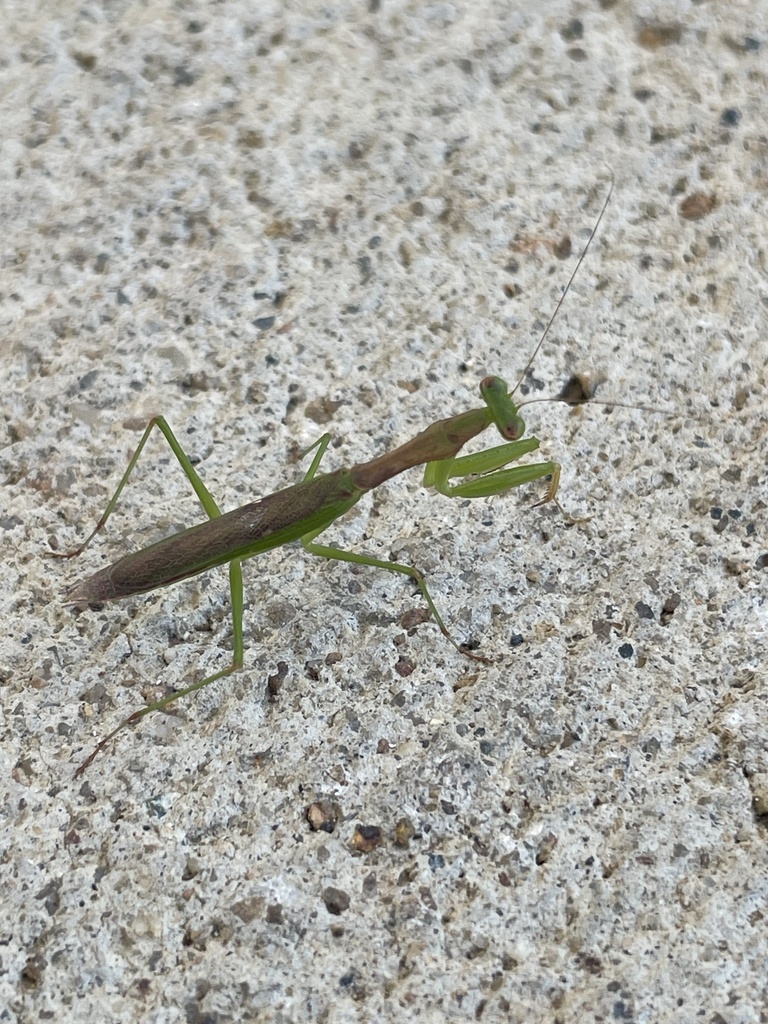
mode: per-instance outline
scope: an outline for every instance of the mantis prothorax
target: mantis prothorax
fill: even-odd
[[[240,669],[243,664],[243,586],[241,562],[258,554],[299,539],[308,552],[322,557],[381,568],[413,578],[441,632],[460,653],[483,662],[491,660],[463,649],[451,636],[434,603],[422,574],[414,567],[315,543],[316,537],[351,508],[371,489],[412,467],[425,464],[424,485],[448,497],[473,498],[494,496],[531,481],[549,478],[548,488],[537,505],[556,500],[561,466],[551,460],[504,469],[522,456],[540,448],[537,437],[523,437],[526,427],[512,398],[546,337],[597,230],[610,197],[610,192],[561,298],[513,391],[499,376],[485,376],[479,387],[485,405],[435,422],[399,448],[366,462],[318,475],[318,467],[332,437],[326,433],[303,453],[317,450],[303,481],[224,514],[203,482],[162,415],[151,419],[108,505],[92,532],[79,547],[68,553],[48,552],[52,557],[71,558],[83,552],[110,517],[154,427],[161,431],[191,484],[209,520],[124,557],[68,589],[66,600],[75,605],[94,604],[149,592],[228,562],[233,623],[233,657],[229,666],[132,713],[102,740],[76,771],[77,777],[118,733],[140,719]],[[462,446],[493,424],[506,442],[483,452],[458,457]]]

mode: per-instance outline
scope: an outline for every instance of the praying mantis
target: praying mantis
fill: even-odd
[[[410,577],[416,583],[440,631],[462,655],[487,663],[491,660],[461,647],[451,636],[433,600],[423,576],[415,567],[316,543],[317,536],[348,511],[369,491],[410,468],[425,464],[424,485],[452,498],[481,498],[501,494],[524,484],[548,478],[547,490],[537,506],[556,499],[561,467],[552,460],[509,467],[541,446],[536,436],[524,437],[526,427],[513,396],[545,340],[596,233],[609,202],[613,185],[567,284],[516,386],[511,391],[499,376],[486,376],[479,385],[484,405],[437,421],[400,446],[367,462],[318,474],[318,468],[332,437],[325,433],[302,454],[316,451],[303,481],[223,514],[162,415],[151,418],[108,505],[93,530],[77,548],[68,552],[46,552],[51,557],[70,559],[81,554],[107,522],[154,428],[162,433],[200,501],[208,520],[124,557],[67,589],[66,601],[78,607],[142,594],[196,575],[228,562],[233,631],[233,649],[231,665],[133,712],[102,739],[74,774],[77,778],[118,734],[143,718],[241,669],[244,662],[242,562],[260,553],[299,540],[305,549],[316,556],[380,568]],[[474,454],[459,456],[462,447],[493,424],[505,443]],[[584,400],[561,399],[575,405]]]

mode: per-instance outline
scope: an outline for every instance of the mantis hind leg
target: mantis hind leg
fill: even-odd
[[[157,427],[162,433],[192,486],[208,517],[212,519],[221,515],[221,510],[203,482],[163,416],[157,416],[150,420],[141,438],[117,487],[104,512],[94,528],[81,545],[69,552],[45,552],[48,557],[69,559],[78,556],[88,547],[95,536],[105,525],[113,511],[136,465],[153,429]]]
[[[231,665],[199,681],[172,693],[134,712],[101,740],[90,755],[77,769],[75,777],[80,776],[104,747],[121,732],[152,712],[160,710],[181,699],[242,668],[244,656],[243,622],[244,600],[241,560],[236,558],[229,564],[230,596],[232,610],[233,650]],[[82,545],[74,551],[58,557],[73,557],[83,551],[106,522],[114,508],[135,466],[152,430],[156,426],[164,435],[187,477],[190,481],[209,518],[214,519],[221,515],[219,507],[192,465],[188,457],[163,417],[155,417],[148,425],[113,496],[100,520]],[[318,450],[304,478],[308,480],[313,478],[331,439],[331,434],[325,434],[302,454],[305,455],[314,448]]]
[[[243,660],[243,640],[242,627],[243,605],[242,574],[241,563],[237,561],[230,564],[230,587],[233,616],[233,656],[231,664],[225,668],[189,686],[173,692],[165,697],[134,712],[123,721],[98,743],[90,755],[80,764],[75,773],[75,779],[80,776],[104,747],[123,730],[133,725],[146,715],[162,709],[175,702],[242,668]]]
[[[232,661],[229,666],[189,686],[176,691],[157,701],[144,707],[130,715],[105,737],[77,770],[76,777],[84,771],[105,745],[121,731],[153,711],[159,710],[223,677],[242,668],[244,651],[243,634],[243,613],[244,603],[242,570],[240,560],[233,560],[229,567],[230,596],[232,611],[233,645]],[[66,553],[48,552],[51,557],[72,558],[83,552],[106,523],[114,509],[154,427],[161,431],[191,484],[204,510],[211,520],[221,515],[220,508],[200,477],[165,419],[159,416],[151,419],[109,503],[95,527],[78,548]]]

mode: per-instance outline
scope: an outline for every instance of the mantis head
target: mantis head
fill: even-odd
[[[502,436],[508,440],[514,441],[522,437],[525,432],[525,423],[520,415],[506,384],[501,378],[494,376],[488,376],[480,382],[480,392],[488,408],[490,416],[490,421],[494,422]]]

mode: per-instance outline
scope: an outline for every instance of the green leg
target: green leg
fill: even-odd
[[[314,540],[326,527],[301,537],[301,542],[305,549],[316,556],[384,569],[391,572],[404,574],[416,582],[441,632],[460,653],[475,660],[490,663],[491,659],[475,654],[464,649],[453,639],[435,605],[422,574],[414,567],[403,564],[377,559],[371,556],[353,553],[329,546],[314,544]],[[302,454],[307,453],[317,446],[318,451],[304,480],[312,479],[331,438],[329,434],[325,434]]]
[[[76,772],[76,776],[80,775],[104,746],[121,731],[151,712],[159,710],[223,677],[241,669],[243,662],[243,609],[244,605],[241,560],[233,560],[229,565],[230,595],[232,610],[233,636],[233,653],[231,665],[190,686],[174,692],[132,714],[103,739]],[[78,548],[66,554],[50,553],[57,557],[74,557],[86,549],[95,535],[102,529],[113,511],[155,425],[162,432],[209,518],[214,519],[221,515],[219,507],[198,474],[167,423],[163,417],[155,417],[149,423],[104,513],[92,532]]]
[[[450,634],[432,598],[423,575],[414,567],[399,563],[379,559],[366,555],[353,553],[329,546],[314,544],[313,540],[322,531],[318,530],[301,538],[302,544],[307,551],[320,557],[380,568],[391,572],[400,573],[409,577],[416,582],[441,632],[460,653],[475,660],[488,664],[493,660],[473,653],[460,646]]]
[[[438,492],[450,497],[486,497],[505,492],[520,485],[547,477],[551,478],[547,491],[537,506],[556,499],[560,475],[560,465],[552,461],[524,465],[508,469],[500,468],[539,448],[538,438],[530,437],[507,443],[479,453],[428,463],[424,475],[424,485],[434,487]],[[449,482],[452,478],[472,476],[469,480],[454,485]]]
[[[190,482],[208,517],[212,519],[222,515],[219,507],[199,476],[163,416],[159,416],[151,419],[138,445],[129,462],[128,466],[104,512],[92,531],[81,545],[72,551],[64,553],[46,552],[47,557],[70,559],[77,556],[85,550],[99,531],[103,528],[114,509],[127,482],[136,465],[154,427],[158,428],[163,434]]]
[[[314,478],[320,463],[330,442],[332,434],[326,432],[301,453],[302,459],[314,449],[318,449],[304,478],[304,483]]]
[[[242,668],[243,662],[243,634],[242,630],[243,604],[242,571],[240,560],[230,562],[230,587],[233,617],[233,654],[232,663],[227,667],[189,686],[174,692],[159,700],[136,711],[124,720],[104,738],[99,742],[92,752],[77,769],[74,778],[80,776],[104,747],[121,732],[152,712],[160,710],[180,699]]]
[[[189,686],[177,691],[133,713],[106,736],[76,771],[75,777],[80,776],[103,748],[119,733],[152,712],[160,710],[177,701],[242,668],[244,655],[243,620],[244,602],[241,560],[235,559],[229,565],[233,631],[233,658],[229,666]],[[212,519],[222,514],[217,504],[195,470],[164,418],[158,417],[150,422],[115,493],[95,529],[79,549],[61,557],[72,557],[85,549],[95,535],[103,526],[114,508],[148,438],[153,426],[157,426],[165,437],[191,483],[205,510]],[[314,449],[318,450],[304,478],[308,480],[313,478],[331,439],[331,434],[324,434],[303,453],[304,456]]]

